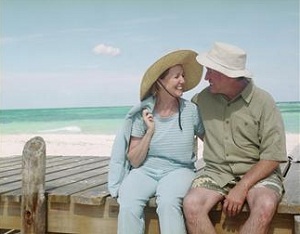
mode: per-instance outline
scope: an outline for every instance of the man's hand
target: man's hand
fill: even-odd
[[[238,183],[235,187],[231,189],[229,193],[225,197],[225,198],[223,202],[223,212],[227,215],[231,217],[237,215],[241,210],[246,199],[247,194],[248,190],[244,187]]]

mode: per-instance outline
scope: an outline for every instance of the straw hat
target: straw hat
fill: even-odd
[[[197,56],[197,61],[204,66],[217,71],[227,76],[232,78],[245,77],[252,78],[252,73],[245,68],[246,62],[246,55],[245,51],[238,47],[231,45],[219,42],[215,42],[212,48],[209,52],[201,54],[202,55]]]
[[[183,67],[185,75],[185,83],[183,91],[187,91],[195,87],[200,81],[202,76],[203,66],[198,63],[196,59],[197,53],[191,50],[178,50],[168,54],[164,56],[158,60],[148,68],[143,77],[140,88],[140,100],[143,100],[150,95],[150,91],[152,86],[156,81],[161,74],[169,68],[176,65],[181,64]]]

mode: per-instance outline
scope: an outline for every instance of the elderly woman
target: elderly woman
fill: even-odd
[[[119,204],[118,229],[118,234],[141,234],[145,232],[144,215],[144,208],[151,197],[156,196],[157,212],[159,218],[160,232],[164,234],[182,234],[186,232],[182,210],[182,202],[195,176],[195,169],[194,164],[196,157],[194,150],[195,136],[202,138],[204,130],[196,105],[182,98],[182,93],[193,88],[201,81],[202,67],[196,60],[197,53],[190,50],[178,50],[164,56],[154,63],[145,73],[141,83],[140,95],[141,103],[130,110],[126,117],[124,126],[115,139],[111,157],[108,184],[111,195],[116,198]]]

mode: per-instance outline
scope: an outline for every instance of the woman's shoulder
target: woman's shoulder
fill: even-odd
[[[195,105],[193,102],[184,98],[181,98],[181,103],[187,106],[191,106]]]
[[[183,98],[181,98],[181,101],[183,109],[188,110],[192,110],[190,109],[195,110],[197,109],[197,105],[191,101]]]

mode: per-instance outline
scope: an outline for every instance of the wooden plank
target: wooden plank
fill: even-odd
[[[15,190],[19,190],[18,194],[20,195],[21,194],[21,190],[22,184],[21,180],[17,181],[12,183],[6,184],[0,186],[0,195],[1,195],[0,199],[1,201],[6,199],[6,197],[8,193],[13,191]]]
[[[0,228],[0,234],[21,234],[19,230],[12,229],[10,230],[6,229],[2,230],[4,229],[1,230]]]
[[[1,180],[0,181],[0,185],[2,185],[6,183],[9,183],[22,180],[21,179],[21,175],[22,165],[21,157],[18,157],[18,161],[14,162],[14,164],[10,165],[6,165],[6,167],[4,168],[0,168],[0,176]],[[64,165],[68,164],[70,162],[66,162],[66,161],[62,159],[65,157],[57,157],[53,156],[51,157],[47,157],[46,161],[47,160],[46,164],[48,168],[51,168],[52,166]],[[0,162],[2,163],[2,158],[0,158]],[[53,161],[54,161],[54,165],[53,165]]]
[[[22,164],[21,157],[18,157],[18,161],[16,161],[12,164],[11,165],[9,164],[2,168],[0,168],[0,185],[7,183],[11,183],[11,182],[20,180],[20,177],[22,169]],[[63,157],[55,156],[48,156],[46,159],[46,164],[47,168],[51,168],[50,167],[59,165],[67,163],[64,159],[63,161]],[[14,178],[9,178],[9,177],[13,177]],[[0,162],[1,163],[2,163],[1,159]]]
[[[46,162],[46,173],[48,174],[53,173],[57,171],[75,167],[75,165],[79,166],[100,161],[109,160],[109,158],[107,157],[71,157],[72,156],[64,157],[56,157],[50,156],[52,157],[47,157]],[[20,175],[22,167],[21,158],[18,158],[18,162],[17,163],[12,165],[8,165],[4,168],[0,168],[0,185],[5,183],[5,181],[10,182],[14,180],[16,181],[20,179]],[[6,177],[10,177],[11,176],[17,176],[15,177],[17,178],[4,181],[1,179],[6,179]],[[0,161],[0,165],[2,163],[1,159]]]
[[[215,227],[217,233],[224,233],[237,234],[239,229],[244,223],[250,214],[247,212],[243,212],[238,215],[234,217],[229,217],[224,214],[225,213],[218,211],[214,210],[210,212],[210,217]],[[273,219],[270,226],[269,234],[293,234],[293,228],[294,224],[293,219],[293,215],[291,214],[276,214]]]
[[[21,162],[22,158],[20,154],[19,156],[2,157],[0,159],[0,170],[2,170],[2,168],[7,168],[5,167],[9,166],[16,164],[19,164],[17,163]]]
[[[117,220],[116,216],[110,216],[109,207],[106,203],[100,206],[82,205],[71,203],[54,203],[52,202],[48,204],[48,232],[69,233],[82,233],[117,234]]]
[[[101,175],[95,173],[95,171],[90,171],[92,172],[88,172],[84,173],[84,177],[80,174],[73,176],[72,176],[70,180],[67,178],[63,178],[58,181],[58,180],[55,181],[54,186],[58,186],[54,189],[47,189],[48,195],[48,200],[51,202],[70,202],[70,195],[94,187],[102,185],[107,183],[107,173]],[[59,186],[56,185],[59,184]],[[108,170],[108,165],[107,168]],[[50,184],[51,186],[51,181]]]
[[[9,169],[11,170],[0,171],[0,177],[1,181],[0,184],[2,184],[6,183],[7,180],[9,184],[8,178],[12,176],[19,176],[19,178],[22,170],[22,167],[18,165],[16,167]]]
[[[65,163],[62,165],[46,169],[46,191],[50,191],[58,187],[79,181],[79,177],[85,178],[88,174],[90,177],[96,174],[107,173],[108,169],[107,165],[108,163],[108,158],[102,157],[93,157],[89,158],[81,157],[76,157],[74,158],[70,158],[71,162],[66,165]],[[16,202],[20,201],[21,191],[21,178],[11,178],[9,183],[6,182],[0,185],[0,191],[1,199],[7,199]],[[87,174],[81,174],[85,172],[90,172]],[[94,171],[93,175],[90,174]]]
[[[21,229],[21,205],[20,203],[6,202],[1,202],[0,200],[0,228],[7,229]]]
[[[65,175],[71,175],[67,173],[73,172],[72,171],[77,173],[79,171],[89,167],[92,166],[92,168],[101,168],[107,165],[108,165],[108,160],[107,158],[97,157],[93,157],[91,158],[86,158],[85,160],[79,159],[73,159],[74,161],[66,165],[56,166],[52,168],[48,168],[46,171],[46,177],[49,177],[50,179],[51,174],[55,174],[61,176],[59,177],[63,177]],[[90,167],[88,170],[92,170]]]
[[[105,203],[106,197],[110,196],[110,195],[107,188],[107,184],[106,183],[99,186],[96,186],[86,190],[75,193],[71,195],[71,202],[75,204],[90,205],[102,205]]]

